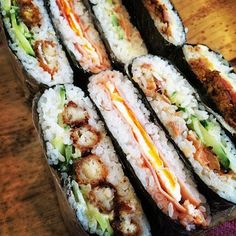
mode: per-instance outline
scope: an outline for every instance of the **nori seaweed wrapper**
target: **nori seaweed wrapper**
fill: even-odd
[[[26,99],[27,103],[31,103],[34,96],[37,92],[42,91],[46,88],[48,88],[48,86],[39,82],[26,71],[23,65],[19,59],[18,59],[13,50],[9,47],[8,42],[8,40],[11,40],[2,20],[2,16],[0,13],[0,25],[2,42],[4,46],[6,46],[7,52],[8,50],[8,54],[16,79],[17,77],[17,80],[24,92],[24,95]]]
[[[101,25],[98,19],[97,19],[93,10],[93,6],[94,4],[89,1],[91,0],[83,0],[84,3],[90,13],[90,14],[94,20],[94,23],[96,28],[100,34],[102,41],[103,41],[108,53],[114,69],[124,72],[125,72],[124,67],[125,67],[125,63],[118,59],[111,48],[107,38],[106,37]],[[121,2],[125,7],[127,10],[128,12],[128,10],[125,3],[127,0],[125,1],[121,1]],[[133,24],[132,20],[131,23]],[[128,13],[130,14],[129,11]],[[140,36],[142,37],[141,34]],[[145,44],[145,39],[144,42]]]
[[[225,129],[226,132],[231,138],[234,142],[236,145],[236,131],[227,123],[225,121],[222,114],[217,107],[217,106],[212,99],[208,94],[207,91],[202,84],[195,74],[185,58],[182,47],[175,52],[174,52],[170,55],[170,59],[185,76],[185,77],[188,81],[194,88],[199,95],[202,101],[207,105],[208,109],[212,109],[211,111]],[[196,46],[196,44],[187,44],[185,45]],[[210,51],[214,51],[212,50],[209,48]]]
[[[126,67],[126,73],[130,80],[134,86],[139,92],[143,102],[146,107],[150,112],[150,120],[163,129],[168,139],[173,145],[187,169],[189,169],[192,173],[198,188],[199,192],[203,194],[206,198],[208,204],[210,208],[211,218],[212,216],[211,222],[209,227],[205,229],[197,229],[192,232],[184,231],[180,231],[178,227],[174,229],[175,234],[180,234],[181,236],[184,232],[186,234],[197,235],[201,235],[211,229],[218,225],[230,220],[236,219],[236,205],[222,198],[216,193],[207,186],[194,171],[190,163],[184,155],[178,146],[171,137],[171,136],[156,114],[144,93],[137,83],[132,79],[132,74],[131,69],[132,63]],[[209,112],[214,115],[214,112],[210,108],[205,105],[207,104],[201,103],[207,110]],[[163,235],[174,235],[167,233],[169,229],[167,222],[166,228],[167,228]],[[230,135],[228,131],[222,126],[226,134]],[[197,98],[200,102],[200,99],[196,93]],[[162,58],[165,60],[167,59]],[[168,63],[172,64],[171,62]],[[231,138],[232,140],[232,135]],[[164,223],[165,225],[165,220]]]
[[[118,69],[122,71],[125,71],[123,70],[124,66],[124,63],[123,63],[117,58],[113,52],[107,39],[100,23],[96,17],[92,9],[93,5],[89,0],[83,0],[84,5],[85,5],[93,19],[95,28],[97,29],[103,42],[104,42],[105,47],[108,53],[110,59],[114,67],[114,68]]]
[[[199,192],[205,196],[211,209],[211,213],[216,212],[217,214],[212,221],[210,226],[206,230],[198,227],[194,230],[188,232],[185,227],[176,220],[172,219],[161,210],[142,184],[129,161],[127,159],[126,155],[121,147],[110,131],[99,109],[93,101],[93,103],[96,108],[97,112],[99,116],[103,122],[108,134],[111,138],[114,147],[117,153],[119,153],[119,159],[122,164],[125,174],[128,176],[131,183],[139,197],[144,211],[147,217],[151,227],[153,235],[169,236],[172,235],[201,235],[221,222],[227,221],[221,218],[227,216],[228,220],[236,218],[236,208],[233,204],[222,199],[215,193],[208,188],[193,171],[191,166],[189,162],[184,158],[182,153],[175,144],[168,134],[165,128],[156,116],[149,103],[142,91],[134,81],[130,79],[134,86],[140,94],[144,105],[150,112],[149,121],[154,123],[161,128],[166,132],[167,138],[173,145],[179,155],[186,166],[192,173],[198,188]],[[222,209],[219,215],[218,213],[218,209]],[[213,204],[209,204],[210,199]],[[126,69],[130,68],[128,66]],[[233,211],[233,216],[231,211]],[[210,210],[206,209],[208,211]]]
[[[156,27],[152,18],[148,11],[141,0],[125,0],[124,4],[128,10],[131,17],[131,19],[134,24],[138,29],[141,34],[141,35],[145,42],[149,52],[153,54],[159,55],[164,57],[168,57],[171,53],[175,52],[180,46],[176,46],[165,39]],[[180,17],[178,13],[173,6],[173,12],[174,10],[177,14],[181,22],[182,22]],[[186,36],[184,30],[185,40],[186,42]],[[184,27],[183,28],[185,31]]]
[[[59,172],[55,169],[49,165],[48,166],[49,170],[50,170],[55,187],[58,201],[61,213],[62,216],[65,224],[70,234],[73,235],[89,236],[90,234],[87,233],[83,228],[76,216],[75,212],[69,204],[65,191],[64,186],[62,186],[62,183]],[[46,144],[43,138],[43,133],[39,123],[37,108],[37,104],[42,93],[40,92],[36,94],[32,102],[32,113],[33,121],[35,128],[37,131],[39,138],[43,151],[45,159],[46,163],[47,161],[47,157]]]
[[[55,24],[54,25],[53,19],[54,17],[50,9],[50,1],[48,0],[44,0],[45,6],[48,12],[50,19],[51,17],[51,22],[55,31],[56,35],[66,54],[68,60],[74,72],[74,82],[75,84],[83,89],[85,88],[88,82],[88,79],[93,73],[89,71],[83,69],[79,62],[75,57],[74,53],[67,47],[66,43],[64,43],[62,34],[60,32]],[[96,20],[92,13],[90,8],[82,1],[89,13],[92,19],[92,23],[94,24],[95,29],[97,29]],[[98,30],[99,37],[102,39],[104,38],[100,35],[100,31]],[[106,51],[109,60],[111,59],[109,53]],[[106,50],[106,46],[103,40],[101,40],[105,47],[105,51]]]
[[[52,19],[54,18],[50,9],[50,5],[49,0],[44,0],[45,6],[49,15],[49,16],[51,20],[52,25],[55,31],[57,37],[61,45],[63,45],[63,47],[65,50],[66,55],[68,60],[69,61],[72,68],[75,74],[79,75],[80,76],[88,78],[90,74],[89,72],[85,71],[76,59],[73,53],[66,45],[63,41],[62,38],[62,36],[60,32],[55,25]]]
[[[59,171],[57,168],[59,166],[50,166],[47,161],[47,153],[46,142],[44,141],[43,132],[39,122],[39,115],[37,111],[38,102],[43,92],[38,92],[35,96],[32,102],[32,115],[34,126],[38,134],[39,139],[44,153],[45,160],[52,175],[54,183],[56,190],[57,197],[61,213],[65,224],[71,235],[76,236],[95,236],[98,234],[91,234],[86,232],[83,227],[80,223],[76,216],[75,212],[72,208],[69,203],[65,192],[67,187],[63,185],[67,183],[61,179]],[[138,191],[140,186],[142,190],[141,183],[136,191],[135,185],[137,184],[137,179],[133,179],[133,175],[129,176],[129,171],[127,171],[127,167],[122,161],[120,157],[123,153],[118,144],[112,136],[107,128],[107,127],[101,114],[89,96],[85,91],[85,95],[89,97],[100,119],[100,120],[104,122],[104,127],[108,135],[111,139],[114,149],[117,153],[117,156],[125,175],[127,176],[130,182],[139,201],[151,227],[151,231],[152,235],[159,235],[160,231],[156,228],[157,220],[155,217],[156,215],[152,213],[152,208],[146,206],[146,202],[145,199],[141,199],[142,195]],[[74,171],[71,169],[67,171],[71,173]],[[147,200],[148,201],[150,200],[150,196]],[[150,221],[153,222],[152,226]]]
[[[170,236],[171,235],[189,235],[189,234],[193,235],[193,231],[189,232],[185,230],[184,226],[183,226],[177,221],[172,220],[170,217],[165,214],[160,210],[155,202],[144,187],[139,179],[136,175],[134,170],[131,165],[127,159],[125,154],[117,141],[112,134],[107,126],[103,117],[100,111],[94,102],[93,103],[99,116],[103,122],[106,130],[108,134],[112,141],[115,150],[118,154],[119,160],[121,164],[125,174],[129,179],[135,191],[141,202],[142,207],[146,215],[151,227],[152,235]],[[94,101],[91,99],[90,97],[91,101]]]

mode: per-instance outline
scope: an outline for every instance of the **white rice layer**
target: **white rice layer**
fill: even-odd
[[[39,0],[33,0],[33,2],[39,9],[39,11],[42,16],[41,22],[40,26],[36,26],[31,29],[32,34],[33,33],[35,41],[40,40],[45,40],[52,41],[56,46],[57,55],[58,63],[58,71],[53,75],[52,79],[50,74],[41,67],[40,66],[38,60],[34,57],[27,54],[19,45],[13,29],[12,30],[10,21],[8,17],[4,17],[3,21],[7,29],[12,41],[9,40],[9,45],[19,59],[22,63],[26,71],[34,78],[38,81],[49,86],[53,86],[53,85],[65,83],[69,83],[73,82],[73,72],[71,68],[64,52],[56,37],[55,32],[51,24],[48,14],[45,9],[43,1]]]
[[[185,32],[186,30],[183,25],[179,16],[175,10],[172,4],[169,0],[157,0],[157,4],[163,5],[165,9],[166,7],[167,14],[164,15],[168,15],[168,22],[170,26],[171,30],[171,36],[169,36],[163,33],[162,30],[163,27],[166,27],[166,23],[163,23],[153,12],[149,12],[152,19],[153,20],[156,27],[163,37],[168,41],[176,46],[180,46],[184,44],[186,40]],[[145,3],[150,1],[148,0],[142,0],[145,6],[147,7],[147,3]]]
[[[71,85],[65,85],[66,95],[66,99],[65,103],[72,101],[88,112],[89,117],[88,124],[92,126],[97,131],[102,133],[102,140],[90,151],[94,154],[100,157],[101,161],[106,165],[109,172],[106,181],[116,187],[118,194],[122,201],[132,204],[136,209],[136,216],[139,220],[139,224],[143,231],[143,235],[150,235],[150,229],[140,204],[128,179],[124,174],[122,168],[110,139],[107,135],[102,122],[99,118],[91,102],[78,87]],[[46,90],[39,100],[38,105],[39,120],[43,133],[46,144],[48,161],[50,165],[57,165],[59,160],[62,161],[64,157],[60,154],[58,150],[54,148],[51,142],[56,136],[63,137],[64,141],[64,144],[72,144],[70,137],[70,132],[68,129],[67,131],[57,124],[57,117],[63,110],[59,93],[61,86],[56,86],[56,87]],[[76,202],[71,190],[71,197],[69,198],[69,202],[76,212],[78,218],[85,230],[89,231],[91,233],[101,234],[100,230],[96,227],[97,222],[89,222],[85,213],[86,211],[83,205]]]
[[[194,155],[196,151],[195,147],[193,145],[192,141],[187,140],[187,136],[189,131],[187,125],[190,120],[187,119],[192,115],[196,116],[200,120],[204,120],[208,119],[216,126],[215,133],[212,133],[217,140],[222,141],[226,145],[226,149],[230,155],[228,157],[234,166],[236,162],[236,151],[234,145],[226,135],[217,121],[210,113],[208,113],[204,106],[200,104],[196,94],[194,90],[183,76],[167,61],[155,56],[148,55],[138,58],[133,61],[132,68],[133,79],[143,88],[142,84],[144,80],[150,76],[154,77],[165,91],[170,98],[173,93],[176,93],[180,106],[186,109],[185,111],[177,112],[178,107],[160,99],[158,96],[156,98],[148,96],[147,97],[152,107],[161,121],[169,131],[173,139],[189,160],[195,171],[205,183],[222,197],[232,202],[236,202],[236,181],[235,174],[229,175],[221,175],[206,167],[201,166],[199,162],[194,159]],[[172,132],[172,127],[169,127],[171,123],[182,130],[181,135],[175,136]],[[144,72],[142,66],[144,64],[152,65],[149,70]]]
[[[61,13],[59,8],[55,0],[50,0],[50,9],[52,16],[52,20],[57,29],[60,33],[65,46],[67,47],[69,51],[73,54],[85,71],[90,71],[91,67],[96,65],[100,66],[100,61],[99,56],[96,51],[92,52],[90,50],[91,56],[82,55],[80,51],[77,49],[76,45],[80,45],[82,47],[87,47],[88,42],[86,38],[77,35],[71,28],[68,22]],[[106,55],[105,48],[101,40],[97,31],[96,31],[91,18],[88,11],[81,0],[77,0],[73,2],[76,14],[78,14],[81,21],[87,27],[87,33],[100,48],[104,51],[104,55]]]
[[[133,86],[130,80],[129,80],[120,73],[115,71],[111,72],[107,71],[99,74],[99,75],[90,77],[90,83],[88,86],[89,92],[92,99],[101,112],[109,129],[114,137],[116,139],[126,155],[127,160],[129,161],[137,176],[140,180],[142,184],[156,202],[158,207],[163,210],[164,213],[168,215],[173,219],[178,219],[178,213],[173,210],[173,206],[170,202],[163,200],[165,197],[158,199],[155,192],[157,188],[152,174],[149,168],[144,166],[141,150],[133,136],[129,126],[121,115],[112,105],[110,99],[99,82],[103,80],[110,72],[114,78],[113,80],[117,87],[122,91],[122,95],[126,101],[129,101],[129,105],[144,128],[153,141],[161,155],[165,160],[170,170],[177,178],[181,180],[200,202],[205,202],[204,198],[198,191],[192,179],[191,173],[186,169],[172,145],[167,139],[165,133],[157,126],[148,120],[149,112],[142,103],[137,90]],[[190,229],[195,226],[189,225]],[[190,222],[185,222],[187,226]],[[192,212],[189,213],[191,216]]]
[[[214,70],[218,71],[223,78],[230,83],[232,87],[234,92],[236,92],[236,74],[233,69],[229,64],[223,57],[223,55],[210,50],[207,46],[199,44],[194,46],[192,45],[184,45],[183,48],[183,52],[186,59],[188,61],[195,59],[199,59],[203,58],[207,60],[210,64],[209,70]]]
[[[122,4],[120,0],[113,1],[117,4],[109,3],[112,1],[102,0],[90,0],[91,4],[96,4],[92,6],[94,13],[100,24],[105,35],[106,40],[107,39],[112,51],[115,55],[122,63],[126,63],[130,61],[134,58],[138,56],[147,54],[147,50],[145,45],[139,33],[135,27],[131,24],[128,13],[124,6]],[[121,8],[121,17],[123,17],[127,23],[126,24],[131,26],[131,35],[129,41],[124,35],[123,39],[119,39],[119,35],[116,27],[112,23],[112,17],[111,17],[114,12],[114,7],[118,6]]]

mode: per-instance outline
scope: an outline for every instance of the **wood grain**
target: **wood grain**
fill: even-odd
[[[60,214],[56,197],[54,186],[45,161],[43,157],[39,141],[32,123],[31,110],[24,102],[24,98],[21,89],[18,85],[8,59],[5,48],[0,47],[0,108],[1,112],[0,121],[0,142],[1,146],[0,151],[0,236],[14,235],[17,236],[46,235],[68,235]]]
[[[235,45],[236,39],[236,20],[235,16],[236,12],[236,0],[200,0],[196,1],[188,0],[172,0],[181,17],[183,21],[185,26],[188,28],[187,39],[189,43],[202,43],[207,45],[214,50],[220,51],[224,55],[227,60],[232,60],[236,58],[236,49]]]
[[[68,235],[60,214],[56,198],[54,186],[45,161],[42,155],[42,151],[35,131],[32,122],[30,108],[25,104],[23,94],[16,80],[7,56],[6,50],[0,45],[0,142],[1,146],[0,151],[0,236],[20,236],[43,235],[43,236]],[[220,50],[228,60],[236,60],[236,49],[235,45],[236,39],[236,0],[201,0],[197,1],[189,0],[172,0],[179,11],[184,23],[188,29],[188,42],[195,43],[204,43],[216,50]]]

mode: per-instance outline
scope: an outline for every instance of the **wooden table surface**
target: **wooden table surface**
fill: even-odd
[[[0,146],[0,236],[10,235],[19,236],[39,235],[43,236],[68,235],[60,214],[53,184],[48,168],[42,154],[42,150],[32,123],[31,114],[31,110],[25,102],[23,93],[16,80],[5,49],[0,43]],[[236,0],[200,0],[196,1],[190,0],[174,0],[173,2],[178,10],[188,30],[188,42],[197,43],[204,43],[216,50],[220,50],[225,56],[229,60],[236,64],[236,49],[235,45],[236,39]],[[236,228],[234,233],[236,236]]]

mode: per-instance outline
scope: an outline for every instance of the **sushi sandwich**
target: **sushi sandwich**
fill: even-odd
[[[39,125],[42,132],[42,137],[46,151],[48,162],[58,173],[61,178],[63,190],[78,220],[76,224],[82,225],[83,231],[89,234],[102,235],[151,235],[150,228],[139,201],[127,177],[125,176],[113,147],[112,143],[105,130],[102,122],[99,118],[89,98],[85,96],[81,90],[73,85],[63,85],[48,89],[41,96],[36,103],[37,108]]]
[[[214,191],[221,197],[233,203],[236,203],[236,149],[231,137],[215,116],[213,112],[203,104],[196,92],[193,88],[177,69],[167,60],[156,56],[148,55],[135,59],[130,66],[130,78],[138,84],[146,96],[150,104],[156,115],[168,131],[169,134],[187,159],[191,164],[194,170],[206,185]]]
[[[185,167],[174,148],[167,139],[165,134],[162,129],[150,121],[150,113],[145,107],[141,100],[137,90],[133,86],[131,81],[117,71],[106,71],[90,78],[90,82],[88,86],[89,92],[92,99],[100,111],[104,119],[109,130],[125,154],[125,158],[124,163],[128,163],[131,167],[140,183],[148,194],[153,200],[153,204],[152,211],[160,211],[166,215],[170,221],[169,229],[172,222],[180,224],[188,231],[203,227],[207,227],[210,222],[209,210],[206,202],[204,196],[199,193],[191,174]]]

